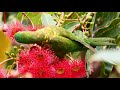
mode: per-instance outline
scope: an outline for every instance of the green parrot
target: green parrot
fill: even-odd
[[[14,37],[15,37],[16,41],[20,43],[29,44],[35,44],[35,43],[41,46],[47,47],[51,48],[55,52],[57,56],[62,57],[67,53],[70,52],[74,51],[78,51],[82,50],[81,51],[89,49],[93,51],[93,52],[97,52],[96,51],[90,44],[95,45],[93,44],[97,42],[95,40],[91,39],[90,40],[86,39],[87,40],[83,39],[82,39],[77,36],[71,32],[68,31],[61,27],[53,26],[47,26],[47,27],[40,29],[36,31],[27,31],[17,32]],[[105,40],[105,38],[103,41],[108,41],[113,39],[107,39]],[[113,45],[113,43],[108,43],[111,45]],[[95,42],[93,42],[94,40]]]

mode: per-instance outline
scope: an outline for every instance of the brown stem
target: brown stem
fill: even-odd
[[[95,22],[96,16],[96,12],[93,12],[93,17],[92,22],[94,23],[90,29],[89,33],[90,31],[90,37],[93,37],[93,30],[95,27]]]
[[[81,59],[81,60],[85,60],[85,56],[87,51],[81,51],[80,55]]]
[[[4,64],[4,63],[13,59],[14,58],[9,58],[11,59],[7,59],[0,63],[0,66]]]
[[[58,22],[56,26],[60,26],[61,22],[64,18],[64,12],[60,12],[62,13]]]
[[[77,24],[72,31],[73,33],[79,26],[80,28],[80,24]]]
[[[24,14],[22,14],[21,23],[22,23],[24,18]]]
[[[87,17],[84,21],[84,24],[82,26],[83,31],[86,31],[86,23],[88,19]]]
[[[86,16],[84,20],[83,19],[84,24],[82,26],[83,31],[86,31],[87,26],[86,28],[86,22],[88,21],[88,17],[92,14],[91,13],[90,11]]]
[[[65,19],[65,21],[78,21],[78,19]]]
[[[58,22],[57,26],[60,26],[61,21],[64,21],[62,22],[63,24],[66,20],[70,20],[72,19],[67,19],[75,12],[70,12],[67,16],[65,20],[64,17],[64,13],[63,11],[59,21]],[[76,21],[77,21],[77,20],[76,19]]]
[[[33,28],[34,28],[34,25],[32,21],[25,13],[26,12],[22,12],[22,14],[28,18]]]
[[[3,12],[4,24],[6,24],[6,12]]]
[[[65,55],[69,58],[70,58],[71,61],[75,60],[70,56],[67,54]]]
[[[76,15],[79,22],[80,22],[80,18],[78,14],[75,12]]]
[[[70,12],[67,17],[66,19],[67,19],[75,12]]]
[[[82,26],[83,32],[84,32],[90,28],[85,27],[87,26]]]
[[[17,62],[13,62],[13,63],[10,68],[7,72],[7,79],[8,77],[10,73],[10,72],[16,63]]]

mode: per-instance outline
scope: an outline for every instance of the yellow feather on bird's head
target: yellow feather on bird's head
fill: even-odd
[[[0,62],[1,62],[7,59],[7,55],[5,54],[6,50],[8,52],[10,52],[11,46],[11,41],[8,37],[2,30],[0,27]]]

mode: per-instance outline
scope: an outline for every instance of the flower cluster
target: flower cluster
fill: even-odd
[[[6,78],[7,74],[6,76],[6,71],[5,70],[1,68],[0,71],[0,78]]]
[[[58,60],[58,59],[51,50],[43,48],[39,46],[33,45],[34,46],[30,47],[30,49],[25,51],[21,51],[19,55],[18,61],[19,61],[18,65],[18,69],[21,74],[26,74],[24,73],[28,72],[32,73],[33,77],[37,78],[44,77],[52,77],[52,73],[53,69],[52,71],[53,67],[50,65],[52,64]]]
[[[75,60],[71,61],[72,60],[67,60],[66,58],[62,59],[59,59],[54,53],[54,52],[48,49],[46,49],[37,45],[33,45],[30,49],[25,51],[21,51],[18,57],[19,57],[18,60],[18,70],[21,75],[23,75],[27,73],[31,73],[33,78],[81,78],[86,77],[86,72],[84,59],[83,61],[79,60]]]

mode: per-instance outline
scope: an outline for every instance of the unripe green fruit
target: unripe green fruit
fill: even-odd
[[[18,49],[17,46],[15,46],[12,48],[16,51]]]
[[[54,12],[56,14],[59,12]]]
[[[80,24],[83,25],[85,23],[82,21],[80,21]]]
[[[9,57],[11,57],[9,53],[6,51],[5,54]]]
[[[94,22],[90,22],[91,25],[94,25]]]
[[[56,21],[58,20],[56,18],[52,18]]]
[[[89,22],[92,18],[92,16],[88,16],[88,17]]]
[[[84,33],[87,37],[88,36],[90,35],[89,32],[89,31],[85,31]]]
[[[19,54],[21,51],[21,49],[18,49]]]
[[[62,23],[64,23],[64,21],[59,22]]]
[[[61,15],[61,13],[59,12],[56,14]]]
[[[24,46],[22,45],[20,45],[20,49],[24,50]]]
[[[67,16],[69,15],[65,15],[65,18],[69,17]]]
[[[11,57],[15,57],[15,54],[13,53],[11,53]]]

